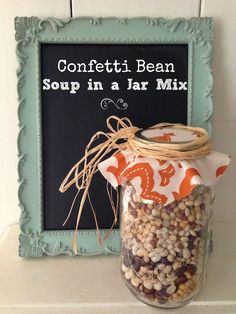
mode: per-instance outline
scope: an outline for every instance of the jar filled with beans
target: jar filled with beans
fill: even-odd
[[[199,292],[204,282],[209,251],[211,234],[210,226],[212,211],[213,195],[212,188],[226,169],[230,161],[230,157],[224,154],[212,150],[211,144],[207,131],[200,128],[162,123],[145,130],[140,129],[132,136],[128,136],[128,148],[119,151],[101,164],[99,169],[110,184],[114,187],[121,186],[120,207],[120,225],[122,249],[121,254],[121,273],[126,284],[133,294],[142,301],[153,306],[165,308],[174,308],[182,306],[191,301]]]
[[[126,284],[136,297],[144,302],[155,306],[171,308],[182,306],[192,300],[199,291],[203,283],[205,276],[205,268],[209,253],[211,206],[213,198],[211,189],[202,185],[196,187],[191,194],[181,200],[175,201],[165,206],[159,204],[151,201],[143,200],[137,196],[134,189],[131,184],[122,185],[121,201],[122,211],[121,220],[122,262],[121,271]]]

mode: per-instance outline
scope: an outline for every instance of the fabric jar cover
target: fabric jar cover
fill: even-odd
[[[219,152],[213,151],[208,155],[197,159],[181,160],[160,160],[151,158],[143,157],[127,149],[117,153],[109,158],[99,163],[98,167],[101,173],[112,186],[116,188],[123,183],[129,181],[133,186],[138,196],[145,200],[153,201],[161,204],[166,205],[176,200],[180,200],[190,194],[197,185],[213,186],[217,182],[219,178],[225,171],[230,162],[230,156]],[[163,143],[173,144],[188,143],[199,135],[187,130],[168,128],[163,129],[159,128],[150,128],[140,132],[140,137],[150,141],[150,146],[153,141]]]

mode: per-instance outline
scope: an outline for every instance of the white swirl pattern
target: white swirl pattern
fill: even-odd
[[[122,110],[126,110],[128,106],[128,104],[122,99],[118,99],[116,102],[109,98],[104,98],[100,103],[100,105],[103,110],[107,110],[110,104],[114,105],[117,109]]]

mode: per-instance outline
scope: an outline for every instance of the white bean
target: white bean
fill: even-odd
[[[185,259],[188,259],[191,255],[190,251],[188,250],[190,249],[185,248],[182,250],[182,254]]]
[[[169,286],[166,291],[169,295],[173,294],[176,290],[176,286],[174,284],[170,286]]]
[[[138,287],[142,282],[143,281],[139,278],[135,276],[135,278],[134,276],[131,280],[131,284],[136,287]]]
[[[132,269],[128,269],[125,273],[125,277],[128,281],[129,280],[133,277],[134,277],[134,274]]]
[[[153,287],[153,282],[150,280],[144,280],[143,284],[145,288],[146,288],[151,290]]]
[[[161,282],[159,281],[157,282],[155,282],[154,287],[154,289],[158,291],[161,290],[162,286]]]

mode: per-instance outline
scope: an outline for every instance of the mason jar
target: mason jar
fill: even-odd
[[[157,307],[170,308],[180,307],[191,301],[198,293],[203,284],[206,273],[206,266],[209,252],[210,234],[210,226],[212,209],[213,195],[211,188],[203,185],[196,186],[188,196],[164,206],[160,204],[150,200],[140,198],[136,193],[134,187],[128,181],[121,186],[121,241],[122,245],[121,258],[121,270],[124,281],[130,290],[137,298],[146,303]]]
[[[212,189],[227,168],[230,162],[229,156],[213,150],[209,136],[205,129],[178,124],[160,123],[146,129],[136,129],[132,127],[122,131],[128,141],[113,155],[99,164],[99,170],[111,185],[115,188],[121,185],[120,206],[120,225],[122,249],[121,254],[121,273],[126,284],[132,293],[140,300],[150,305],[165,308],[173,308],[183,306],[192,300],[199,292],[204,282],[211,238],[211,221],[213,197]]]

